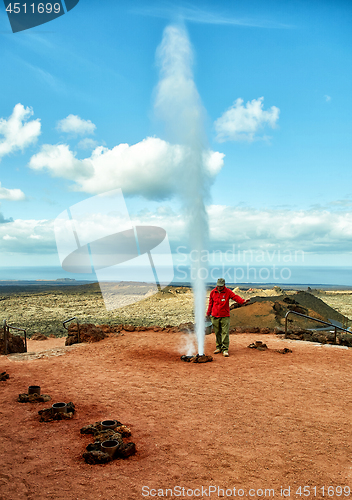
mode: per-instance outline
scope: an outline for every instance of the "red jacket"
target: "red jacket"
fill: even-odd
[[[230,317],[229,300],[231,299],[235,301],[240,304],[244,304],[245,300],[239,296],[235,294],[228,288],[224,287],[223,291],[219,292],[216,287],[211,291],[209,299],[209,304],[207,312],[207,316],[222,317]]]

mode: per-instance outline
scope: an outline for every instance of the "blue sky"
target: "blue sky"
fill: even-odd
[[[347,1],[292,1],[124,2],[80,0],[78,5],[62,17],[34,29],[12,34],[4,7],[0,7],[0,267],[19,266],[59,265],[52,222],[61,212],[78,202],[109,189],[122,188],[130,215],[144,223],[152,220],[167,230],[172,250],[187,243],[187,231],[183,223],[182,205],[173,185],[178,170],[173,165],[174,147],[163,122],[157,119],[154,106],[159,75],[155,54],[167,25],[183,22],[187,31],[194,55],[194,80],[205,110],[204,125],[213,166],[210,195],[206,200],[210,229],[209,249],[224,252],[234,247],[260,252],[304,252],[306,265],[352,265],[352,178],[351,104],[352,60],[352,4]],[[94,161],[94,154],[104,157]]]

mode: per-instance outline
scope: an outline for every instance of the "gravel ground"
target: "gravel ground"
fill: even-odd
[[[302,499],[350,498],[352,483],[351,375],[352,349],[317,345],[313,343],[282,340],[271,334],[265,336],[266,350],[247,349],[248,344],[259,340],[256,334],[231,335],[229,358],[214,354],[213,362],[202,364],[183,363],[180,359],[187,334],[146,331],[114,335],[97,343],[63,347],[63,338],[29,342],[29,350],[38,354],[1,356],[1,371],[6,371],[11,378],[1,383],[2,398],[1,411],[0,500],[138,500],[160,496],[171,498],[170,489],[185,488],[185,493],[177,498],[204,498]],[[80,434],[80,429],[87,424],[111,418],[117,419],[130,428],[137,453],[125,460],[115,460],[105,465],[88,465],[81,456],[93,437]],[[61,401],[74,403],[77,411],[72,420],[41,423],[37,411]],[[30,385],[40,385],[43,394],[51,395],[50,403],[18,403],[17,398]],[[214,334],[205,338],[205,352],[211,355],[215,346]],[[285,347],[293,351],[283,355],[276,351]],[[231,493],[222,494],[221,488]]]

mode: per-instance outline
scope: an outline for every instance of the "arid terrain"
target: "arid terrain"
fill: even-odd
[[[223,496],[231,498],[349,498],[352,487],[351,373],[352,351],[345,347],[286,340],[272,334],[264,335],[249,333],[230,335],[230,358],[215,354],[213,362],[202,364],[183,363],[180,358],[189,340],[189,334],[147,330],[131,332],[122,330],[97,343],[64,346],[64,338],[28,342],[28,353],[0,356],[0,372],[7,372],[10,378],[0,383],[2,397],[0,425],[1,454],[0,463],[0,500],[6,500],[114,500],[129,500],[157,497],[214,499]],[[1,310],[9,322],[28,326],[29,330],[44,332],[45,321],[51,324],[49,333],[64,334],[53,327],[71,316],[81,314],[82,320],[116,323],[175,324],[192,320],[192,293],[186,289],[175,292],[165,292],[110,315],[105,315],[98,294],[36,293],[18,293],[1,297]],[[81,457],[92,437],[79,433],[84,425],[111,418],[119,420],[130,428],[137,451],[136,455],[101,465],[87,465]],[[74,419],[54,422],[39,422],[38,411],[62,400],[76,404]],[[320,292],[319,297],[351,317],[350,292]],[[40,385],[42,393],[52,396],[50,403],[19,403],[16,398],[31,385]],[[205,353],[211,355],[215,347],[215,338],[212,334],[205,337]],[[249,349],[248,345],[258,340],[266,342],[268,350]],[[280,293],[271,291],[238,293],[245,297],[257,294]],[[292,351],[284,355],[276,351],[286,347]]]
[[[181,323],[194,322],[193,303],[193,294],[190,288],[182,287],[168,287],[164,290],[140,302],[112,311],[107,311],[98,284],[92,284],[83,286],[59,287],[0,287],[0,302],[1,320],[6,319],[8,324],[28,329],[29,337],[35,333],[47,335],[63,336],[67,333],[62,324],[65,320],[74,316],[78,318],[81,323],[108,324],[129,324],[145,326],[155,325],[164,326],[169,325],[176,326]],[[314,295],[319,298],[342,314],[352,319],[352,291],[335,291],[313,290]],[[235,293],[246,299],[258,297],[278,296],[283,292],[275,286],[274,289],[251,289],[243,290],[236,288]],[[292,296],[296,294],[297,290],[285,290],[285,295]]]

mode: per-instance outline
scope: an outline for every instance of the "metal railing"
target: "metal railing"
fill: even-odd
[[[74,317],[68,319],[63,322],[63,326],[68,332],[68,328],[64,325],[67,323],[73,320],[76,320],[77,326],[77,333],[78,343],[80,343],[80,333],[79,322],[78,318]]]
[[[334,337],[334,344],[336,344],[337,333],[337,329],[344,331],[351,334],[351,331],[347,330],[343,328],[321,320],[315,318],[295,311],[290,310],[286,313],[285,318],[285,339],[287,336],[287,326],[288,318],[289,314],[293,314],[304,318],[309,319],[314,321],[328,326],[334,328],[335,332]]]
[[[10,330],[11,329],[24,332],[25,350],[26,353],[27,351],[27,341],[26,330],[21,328],[16,327],[11,325],[8,325],[6,320],[3,320],[4,343],[5,351],[5,355],[9,354],[8,353],[8,341]]]

